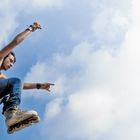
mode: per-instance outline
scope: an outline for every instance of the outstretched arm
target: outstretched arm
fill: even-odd
[[[29,34],[37,29],[41,29],[41,27],[40,23],[36,22],[34,22],[33,25],[31,25],[24,31],[20,33],[7,45],[1,50],[0,51],[0,61],[2,59],[12,51],[12,49],[13,49],[25,39]]]
[[[50,92],[50,87],[55,85],[51,83],[24,83],[23,85],[23,89],[42,89],[46,90]]]

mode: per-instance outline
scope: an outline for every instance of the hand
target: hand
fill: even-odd
[[[27,30],[31,30],[29,31],[33,32],[38,29],[42,29],[40,23],[36,21],[37,22],[35,22],[27,28],[29,29]]]
[[[34,29],[41,29],[41,27],[40,23],[36,21],[37,22],[34,22],[32,26],[33,26]]]
[[[41,87],[40,89],[44,89],[50,92],[50,87],[55,85],[51,83],[43,83],[42,82]]]

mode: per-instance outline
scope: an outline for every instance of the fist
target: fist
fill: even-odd
[[[41,26],[41,24],[37,21],[35,22],[34,22],[32,26],[33,26],[34,29],[42,29]]]

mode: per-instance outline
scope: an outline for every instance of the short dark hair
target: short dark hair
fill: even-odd
[[[14,59],[14,64],[16,61],[16,56],[14,52],[12,51],[4,57],[4,61],[10,54],[13,55]]]

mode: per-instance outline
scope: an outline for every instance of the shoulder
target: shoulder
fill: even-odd
[[[0,79],[6,79],[7,78],[6,75],[5,75],[0,72]]]

